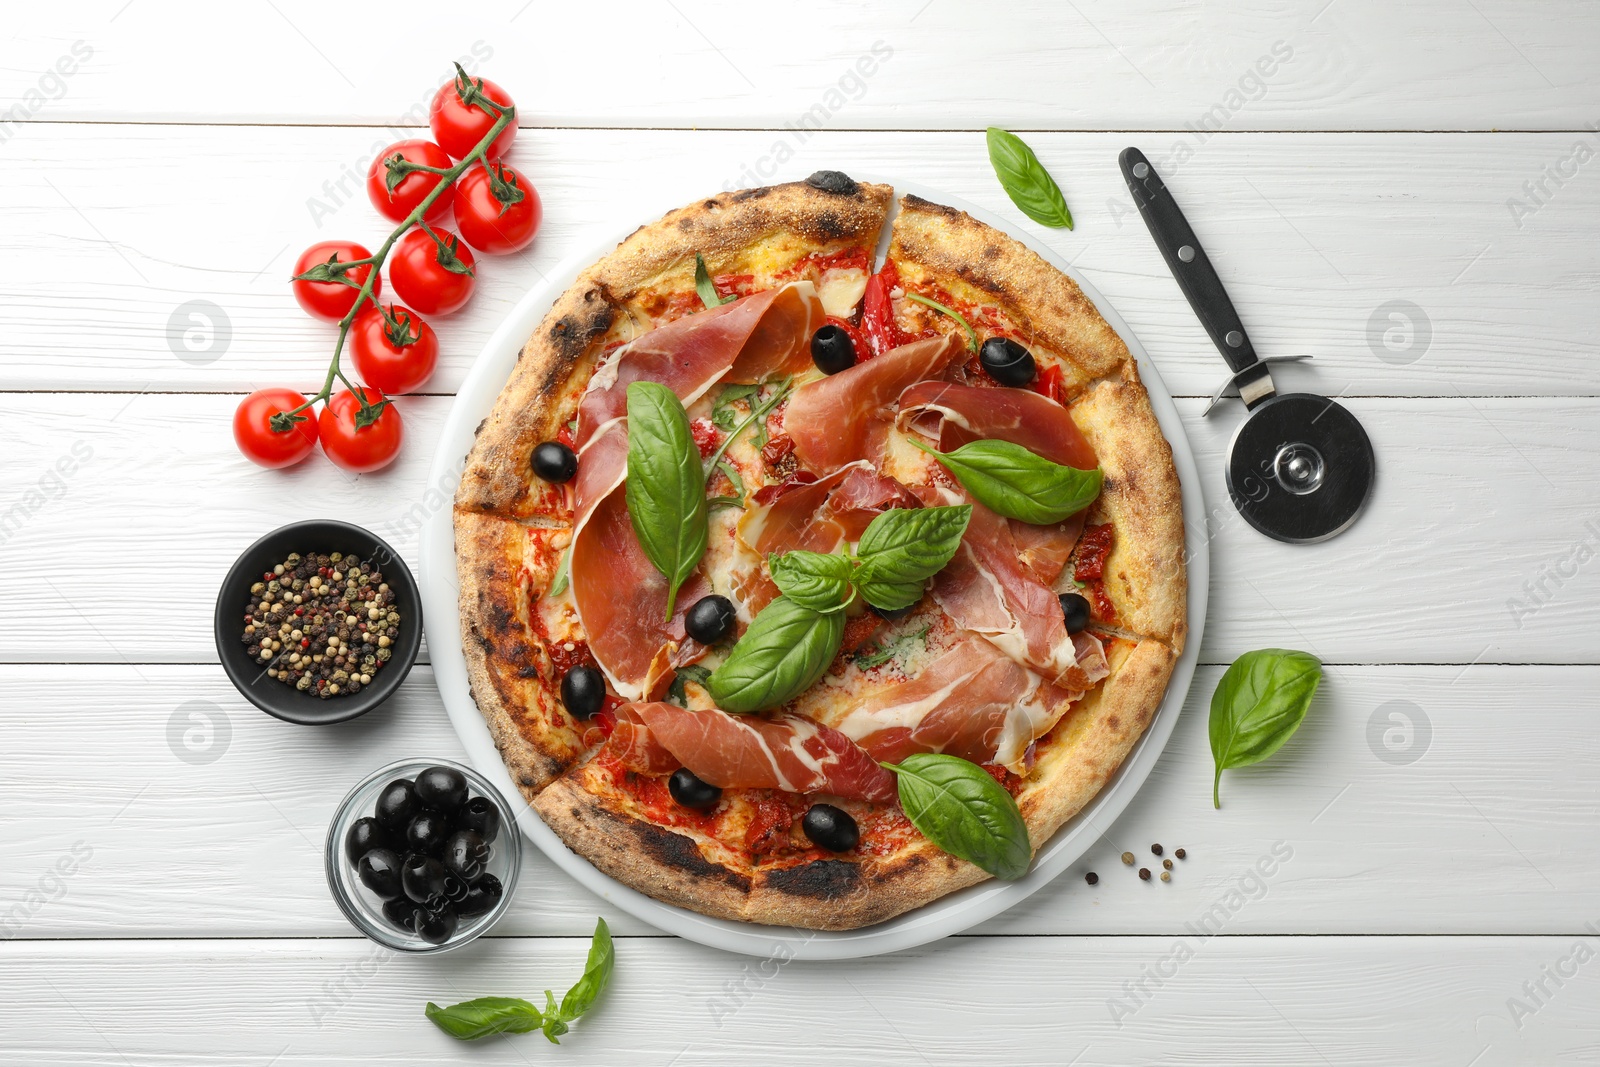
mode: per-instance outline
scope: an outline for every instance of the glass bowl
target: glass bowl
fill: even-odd
[[[396,762],[371,773],[346,795],[331,821],[325,847],[325,873],[334,900],[350,922],[368,938],[393,950],[422,954],[446,952],[473,941],[497,922],[511,904],[521,867],[521,835],[514,815],[493,785],[471,768],[445,759],[413,760]],[[435,766],[452,768],[466,777],[470,797],[484,796],[492,802],[500,817],[500,830],[491,844],[492,854],[486,869],[503,883],[503,896],[490,911],[470,919],[462,918],[455,934],[444,943],[432,944],[413,932],[396,927],[382,913],[383,900],[361,883],[354,865],[345,854],[345,838],[353,822],[372,813],[378,796],[385,786],[397,778],[414,778],[423,770]]]

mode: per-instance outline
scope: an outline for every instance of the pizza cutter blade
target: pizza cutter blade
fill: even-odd
[[[1251,526],[1268,536],[1289,543],[1313,543],[1329,539],[1350,527],[1369,501],[1375,477],[1375,456],[1369,439],[1358,420],[1336,401],[1309,393],[1277,393],[1268,364],[1310,357],[1301,355],[1258,357],[1220,280],[1169,190],[1141,151],[1130,146],[1119,157],[1123,175],[1156,244],[1190,304],[1232,372],[1212,399],[1207,414],[1226,396],[1236,392],[1249,412],[1232,437],[1227,458],[1226,481],[1232,503]]]

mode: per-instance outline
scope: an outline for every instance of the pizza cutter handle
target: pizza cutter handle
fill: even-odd
[[[1119,160],[1123,176],[1154,241],[1191,306],[1230,368],[1238,375],[1237,383],[1250,406],[1272,394],[1270,375],[1258,359],[1236,311],[1219,278],[1175,200],[1143,153],[1133,146],[1122,151]]]

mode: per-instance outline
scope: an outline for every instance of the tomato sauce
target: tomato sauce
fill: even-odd
[[[691,423],[691,433],[702,459],[706,459],[715,452],[721,441],[721,433],[707,417],[695,418]]]
[[[1095,610],[1095,616],[1103,621],[1115,620],[1116,616],[1115,608],[1105,593],[1103,579],[1105,564],[1113,543],[1114,528],[1111,524],[1087,525],[1080,539],[1077,559],[1074,568],[1074,579],[1084,585]]]

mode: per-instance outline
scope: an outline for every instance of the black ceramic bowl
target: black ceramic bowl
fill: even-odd
[[[259,709],[288,722],[313,725],[345,721],[362,715],[390,697],[405,679],[418,656],[423,630],[422,607],[416,581],[401,557],[384,541],[360,527],[333,520],[309,520],[286,525],[259,539],[238,558],[221,584],[214,617],[214,639],[224,671],[241,694]],[[268,676],[241,640],[251,586],[290,553],[337,552],[356,555],[377,564],[392,592],[402,619],[390,659],[370,683],[355,694],[323,699],[297,690],[292,686]]]

